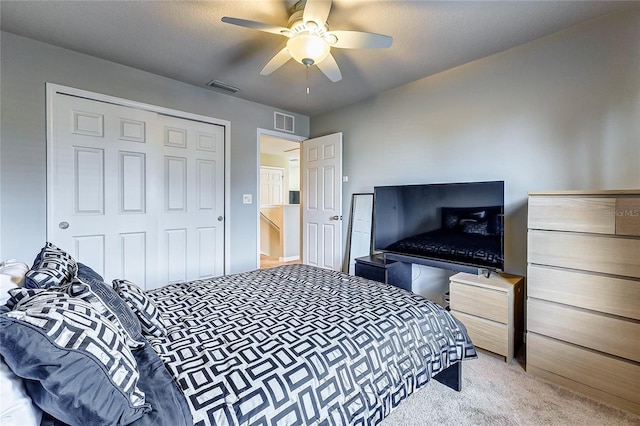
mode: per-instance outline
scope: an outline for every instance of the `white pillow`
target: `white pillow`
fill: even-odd
[[[15,375],[6,364],[1,356],[0,359],[0,388],[2,391],[2,402],[0,405],[0,424],[4,426],[7,425],[15,426],[30,425],[39,425],[42,417],[42,412],[32,401],[26,392],[22,379]],[[10,297],[8,291],[18,287],[18,283],[24,282],[24,276],[28,268],[25,264],[21,264],[13,259],[0,263],[0,305],[4,305]]]
[[[27,394],[22,380],[12,372],[0,356],[0,389],[2,389],[2,404],[0,404],[0,424],[4,426],[36,426],[40,424],[42,416],[42,411],[35,405]]]
[[[8,300],[9,300],[10,296],[8,292],[12,289],[19,287],[12,281],[10,276],[0,274],[0,306],[5,305]]]
[[[9,276],[14,283],[19,286],[23,286],[25,275],[29,268],[25,263],[19,262],[14,259],[11,259],[0,262],[0,275],[5,275]]]

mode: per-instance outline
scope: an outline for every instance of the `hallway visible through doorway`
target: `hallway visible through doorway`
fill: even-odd
[[[279,259],[277,258],[266,256],[268,255],[260,254],[260,269],[265,269],[274,267],[282,265],[293,264],[300,264],[301,260],[300,259],[292,261],[286,262],[279,261]]]

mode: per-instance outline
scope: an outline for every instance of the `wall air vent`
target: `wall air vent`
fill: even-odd
[[[230,85],[214,79],[207,83],[207,86],[212,88],[221,90],[230,93],[235,93],[239,91],[240,89],[236,87]]]
[[[282,131],[292,133],[294,132],[294,116],[285,114],[280,112],[275,111],[274,114],[274,129]]]

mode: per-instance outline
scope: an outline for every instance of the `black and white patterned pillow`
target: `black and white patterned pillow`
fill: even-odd
[[[463,232],[466,233],[471,234],[488,235],[488,221],[483,221],[467,220],[463,225]]]
[[[113,280],[113,285],[115,290],[125,301],[129,306],[137,315],[141,325],[143,333],[158,337],[166,336],[166,327],[161,317],[160,312],[157,307],[137,285],[129,281],[120,279],[121,280]]]
[[[76,276],[78,269],[76,261],[68,253],[49,242],[47,242],[35,259],[32,268],[25,274],[25,287],[30,288],[44,288],[62,285],[69,283],[72,278]]]
[[[66,424],[129,424],[150,411],[150,405],[145,402],[145,394],[137,388],[139,374],[134,356],[115,326],[98,313],[89,302],[72,297],[58,289],[29,289],[20,288],[9,291],[13,300],[7,305],[13,309],[0,315],[0,353],[16,375],[25,379],[25,385],[34,402],[45,411]]]
[[[141,325],[136,315],[127,304],[116,292],[116,291],[105,283],[100,281],[75,278],[71,283],[59,288],[72,297],[79,298],[91,304],[95,310],[113,323],[121,333],[127,344],[130,348],[135,349],[144,346],[145,340],[141,333]]]

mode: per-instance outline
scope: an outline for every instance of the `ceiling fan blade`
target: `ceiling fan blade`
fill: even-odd
[[[334,35],[337,39],[336,43],[331,44],[331,47],[351,49],[366,48],[387,48],[391,46],[393,41],[392,37],[380,34],[356,31],[342,30],[337,30],[326,33],[329,35]]]
[[[316,64],[323,74],[333,82],[341,81],[342,75],[337,63],[334,58],[330,53],[322,62]]]
[[[292,58],[288,51],[286,47],[285,47],[276,54],[264,67],[260,73],[262,75],[269,75],[287,62]]]
[[[305,22],[312,21],[316,22],[319,26],[324,26],[326,22],[332,5],[332,1],[328,0],[307,0],[304,8],[303,15],[303,21]]]
[[[220,20],[223,22],[247,28],[261,31],[279,35],[286,35],[290,30],[287,28],[275,25],[260,22],[237,18],[228,17],[224,17]]]

